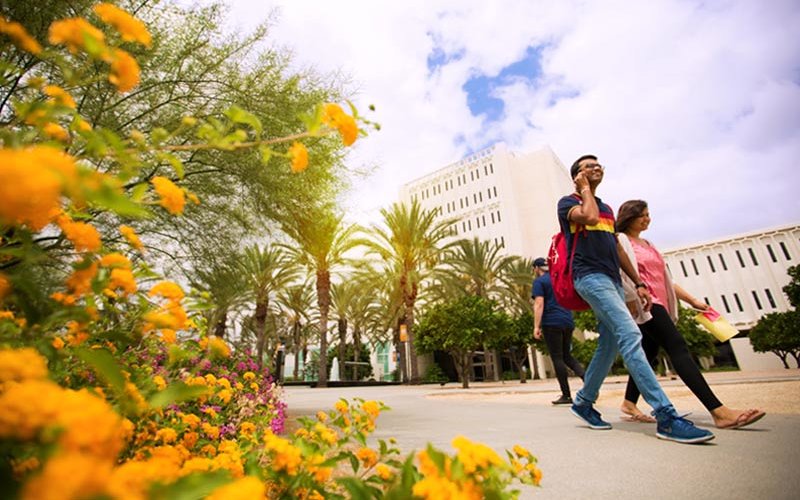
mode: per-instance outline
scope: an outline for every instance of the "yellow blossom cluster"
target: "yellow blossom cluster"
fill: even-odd
[[[44,380],[47,376],[48,372],[46,359],[41,356],[34,348],[23,348],[21,349],[0,349],[0,390],[10,382],[22,382],[30,380]]]
[[[452,444],[457,451],[457,457],[464,467],[466,474],[472,474],[481,469],[485,469],[492,466],[500,465],[504,462],[495,451],[487,446],[480,443],[473,442],[463,436],[458,436],[453,439]]]
[[[94,11],[103,22],[112,26],[117,30],[124,41],[137,42],[148,47],[151,45],[151,36],[143,23],[129,14],[129,13],[109,3],[101,3],[93,7]]]
[[[185,204],[185,195],[184,191],[170,180],[161,176],[157,176],[150,179],[156,192],[160,198],[159,204],[169,212],[174,215],[182,214]]]
[[[77,251],[97,252],[101,247],[102,243],[100,235],[97,229],[90,224],[83,222],[75,222],[70,217],[65,214],[61,214],[56,219],[56,223],[61,229],[66,238],[71,242]]]
[[[41,46],[25,29],[22,25],[16,22],[11,22],[0,15],[0,32],[11,38],[12,42],[21,49],[34,54],[39,54],[42,50]]]
[[[129,226],[125,225],[120,225],[119,228],[120,233],[122,234],[131,246],[137,250],[142,251],[144,250],[144,246],[138,235],[136,233],[134,229]]]
[[[308,167],[308,152],[305,146],[299,142],[294,142],[290,147],[288,153],[289,157],[291,160],[291,168],[292,172],[297,173],[303,172]]]
[[[142,331],[147,332],[156,329],[160,331],[162,340],[168,343],[174,343],[176,339],[175,331],[184,329],[188,326],[189,322],[188,316],[181,303],[184,297],[184,293],[180,286],[170,281],[162,281],[152,287],[148,294],[150,297],[160,297],[166,300],[157,310],[150,311],[143,316],[145,323]]]
[[[271,463],[271,467],[277,471],[284,471],[290,475],[295,475],[303,462],[301,450],[285,439],[277,436],[270,432],[267,432],[264,437],[265,448],[270,454],[272,459]]]
[[[355,120],[352,116],[346,114],[339,105],[332,103],[326,103],[323,108],[323,123],[337,130],[346,146],[352,145],[356,140],[358,136],[358,127]]]

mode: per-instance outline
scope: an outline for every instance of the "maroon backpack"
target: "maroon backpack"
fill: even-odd
[[[567,240],[562,231],[553,236],[550,248],[548,254],[548,260],[552,285],[555,298],[559,305],[567,309],[575,311],[580,311],[590,309],[589,304],[575,291],[574,286],[572,272],[572,265],[577,244],[579,232],[576,227],[576,230],[572,249],[567,259]]]

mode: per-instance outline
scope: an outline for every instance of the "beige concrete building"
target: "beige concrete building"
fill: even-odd
[[[476,238],[493,241],[505,248],[505,253],[531,258],[546,256],[552,235],[558,231],[556,207],[559,198],[574,189],[568,171],[549,146],[530,153],[517,153],[509,151],[505,144],[499,143],[410,182],[401,188],[400,200],[407,203],[416,198],[424,209],[437,211],[441,217],[458,219],[453,232],[453,239]]]

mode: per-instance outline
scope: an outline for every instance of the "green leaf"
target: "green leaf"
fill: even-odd
[[[184,168],[182,163],[180,159],[175,155],[171,153],[163,152],[159,152],[156,156],[159,161],[164,161],[170,164],[173,168],[177,175],[178,179],[183,179],[184,175]]]
[[[218,472],[211,473],[196,473],[182,478],[168,485],[162,485],[158,484],[150,489],[148,498],[160,500],[198,500],[206,497],[216,489],[232,481],[228,473]]]
[[[159,145],[168,138],[170,134],[166,129],[160,127],[154,128],[151,133],[151,141],[153,145]]]
[[[208,389],[203,386],[191,386],[179,382],[170,385],[150,398],[149,405],[154,408],[161,408],[170,404],[192,400],[200,396],[208,393]]]
[[[347,490],[350,495],[349,498],[356,500],[367,500],[375,497],[374,492],[361,481],[352,477],[345,477],[335,480]]]
[[[147,183],[140,183],[132,188],[130,197],[133,202],[141,202],[145,197],[148,191],[149,187]]]
[[[273,150],[269,146],[265,145],[262,145],[259,147],[259,151],[261,155],[261,160],[264,165],[268,164],[271,158]]]
[[[120,394],[124,394],[126,380],[121,368],[111,353],[104,349],[95,349],[81,348],[76,351],[77,356],[92,367],[98,375],[102,378],[116,391]]]
[[[260,120],[254,115],[236,106],[232,106],[223,113],[233,122],[239,124],[245,124],[254,129],[259,136],[261,135],[263,128]]]
[[[355,454],[350,453],[349,452],[348,457],[350,461],[352,469],[353,469],[354,473],[357,473],[359,469],[360,465],[359,461]]]
[[[122,194],[113,186],[107,183],[103,183],[100,188],[87,194],[87,198],[92,204],[112,211],[120,215],[128,217],[141,218],[149,216],[149,211],[144,207]]]

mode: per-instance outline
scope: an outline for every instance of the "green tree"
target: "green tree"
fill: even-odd
[[[318,329],[320,352],[318,386],[327,387],[327,373],[325,369],[327,361],[328,340],[327,336],[329,313],[331,302],[331,271],[349,262],[344,255],[356,245],[356,241],[353,237],[358,229],[356,225],[345,225],[341,215],[337,214],[329,204],[299,213],[285,220],[282,226],[285,232],[296,242],[297,246],[286,246],[293,258],[315,275],[316,282],[317,304],[319,315]]]
[[[406,325],[409,347],[410,381],[417,384],[420,379],[417,359],[414,327],[414,307],[420,291],[420,285],[438,262],[443,240],[450,235],[450,221],[439,220],[434,212],[424,210],[414,199],[410,205],[395,203],[390,208],[381,210],[384,227],[373,226],[371,232],[374,240],[366,239],[361,242],[389,263],[388,269],[396,271],[394,278],[401,293],[404,315],[402,322]]]
[[[716,348],[714,342],[714,337],[700,326],[695,319],[696,312],[691,309],[679,307],[679,318],[676,327],[686,342],[690,353],[696,357],[712,357],[716,352]]]
[[[756,352],[772,352],[780,358],[787,370],[789,366],[787,359],[790,354],[795,360],[800,369],[800,311],[792,311],[771,313],[764,315],[750,331],[749,336],[751,344]]]
[[[453,357],[463,388],[468,388],[469,384],[471,361],[476,351],[480,349],[484,342],[499,336],[511,328],[510,320],[506,314],[498,310],[493,301],[477,296],[467,296],[448,302],[435,305],[423,315],[417,327],[416,347],[423,353],[429,353],[438,350],[446,351]]]
[[[800,308],[800,264],[789,268],[787,272],[790,278],[791,278],[790,283],[783,287],[783,291],[786,295],[791,305],[796,308]]]
[[[294,360],[293,379],[299,379],[299,365],[300,353],[304,354],[303,359],[307,361],[308,324],[312,321],[312,313],[314,298],[313,290],[309,282],[305,280],[302,284],[285,287],[278,292],[276,302],[285,317],[289,332],[287,336],[289,340],[287,348],[294,354]]]

